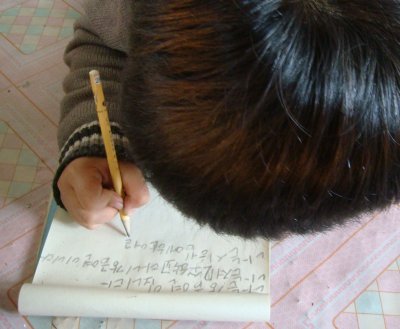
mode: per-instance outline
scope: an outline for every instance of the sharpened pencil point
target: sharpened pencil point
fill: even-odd
[[[130,237],[130,233],[129,230],[130,232],[128,225],[127,225],[129,222],[129,220],[125,220],[121,218],[122,219],[122,223],[123,225],[127,236]]]
[[[120,214],[121,220],[123,224],[128,237],[130,237],[130,218],[129,216],[124,213],[126,212],[120,211]]]

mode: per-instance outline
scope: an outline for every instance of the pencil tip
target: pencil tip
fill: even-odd
[[[123,225],[127,236],[130,237],[129,227],[127,225],[127,221],[123,220],[122,219],[122,223]]]

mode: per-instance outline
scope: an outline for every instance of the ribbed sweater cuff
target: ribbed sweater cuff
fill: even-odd
[[[105,150],[100,128],[98,120],[93,122],[83,125],[74,131],[62,148],[60,153],[59,166],[53,180],[53,195],[58,205],[65,208],[61,200],[60,193],[57,184],[58,180],[66,166],[75,159],[81,157],[106,157]],[[126,137],[124,136],[120,127],[117,123],[111,122],[111,129],[114,143],[117,155],[119,161],[133,161],[129,154],[129,143]]]

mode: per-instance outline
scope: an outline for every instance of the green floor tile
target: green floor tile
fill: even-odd
[[[32,166],[36,166],[38,162],[38,159],[35,154],[31,152],[32,151],[26,149],[22,149],[20,152],[19,158],[18,160],[18,164],[23,165]]]
[[[22,44],[20,47],[20,49],[22,52],[26,54],[30,54],[36,50],[36,45],[28,44]]]
[[[365,291],[367,292],[362,293],[356,300],[355,302],[358,313],[380,314],[382,314],[381,301],[380,302],[379,292]]]
[[[18,16],[20,9],[19,7],[14,7],[16,8],[11,8],[6,10],[1,13],[1,16]]]
[[[8,127],[5,122],[1,121],[0,122],[0,133],[6,133],[8,131]]]
[[[26,32],[26,34],[31,35],[40,35],[43,31],[44,27],[42,26],[32,25],[34,26],[29,26]]]
[[[80,14],[76,11],[72,9],[69,9],[68,8],[67,13],[66,17],[69,18],[75,18],[75,19],[80,17]]]
[[[13,149],[4,148],[0,149],[0,163],[9,164],[16,164],[18,160],[18,157],[20,153],[20,150],[14,149]]]
[[[73,35],[73,28],[71,27],[64,27],[60,30],[59,37],[59,38],[63,38],[68,37]]]
[[[16,19],[16,17],[14,16],[2,16],[0,13],[0,24],[3,25],[7,25],[12,26]]]
[[[10,31],[11,27],[11,25],[5,24],[0,24],[0,33],[8,33]]]
[[[7,197],[10,184],[12,183],[9,181],[0,180],[0,196],[3,197]]]
[[[46,8],[37,8],[34,13],[34,16],[39,17],[44,17],[49,16],[50,12],[50,9]]]
[[[54,2],[54,0],[39,0],[39,2],[37,6],[39,8],[51,8],[53,6]]]
[[[27,193],[31,190],[32,183],[20,182],[11,182],[8,192],[8,196],[11,197],[18,197],[22,196]]]

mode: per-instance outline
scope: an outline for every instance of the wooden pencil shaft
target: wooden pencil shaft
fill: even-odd
[[[89,72],[91,85],[94,96],[97,114],[105,148],[107,160],[113,184],[115,190],[122,198],[124,195],[121,174],[115,149],[115,146],[113,141],[111,127],[105,102],[105,99],[100,78],[99,71],[93,70]],[[119,210],[120,216],[125,229],[128,236],[130,236],[129,231],[129,217],[121,210]]]
[[[123,195],[123,189],[121,175],[118,162],[114,144],[112,136],[112,133],[107,110],[105,104],[105,100],[103,91],[99,75],[97,71],[92,71],[90,72],[92,87],[95,96],[96,110],[98,116],[101,132],[103,138],[106,154],[107,159],[114,188],[117,193],[121,196]]]

